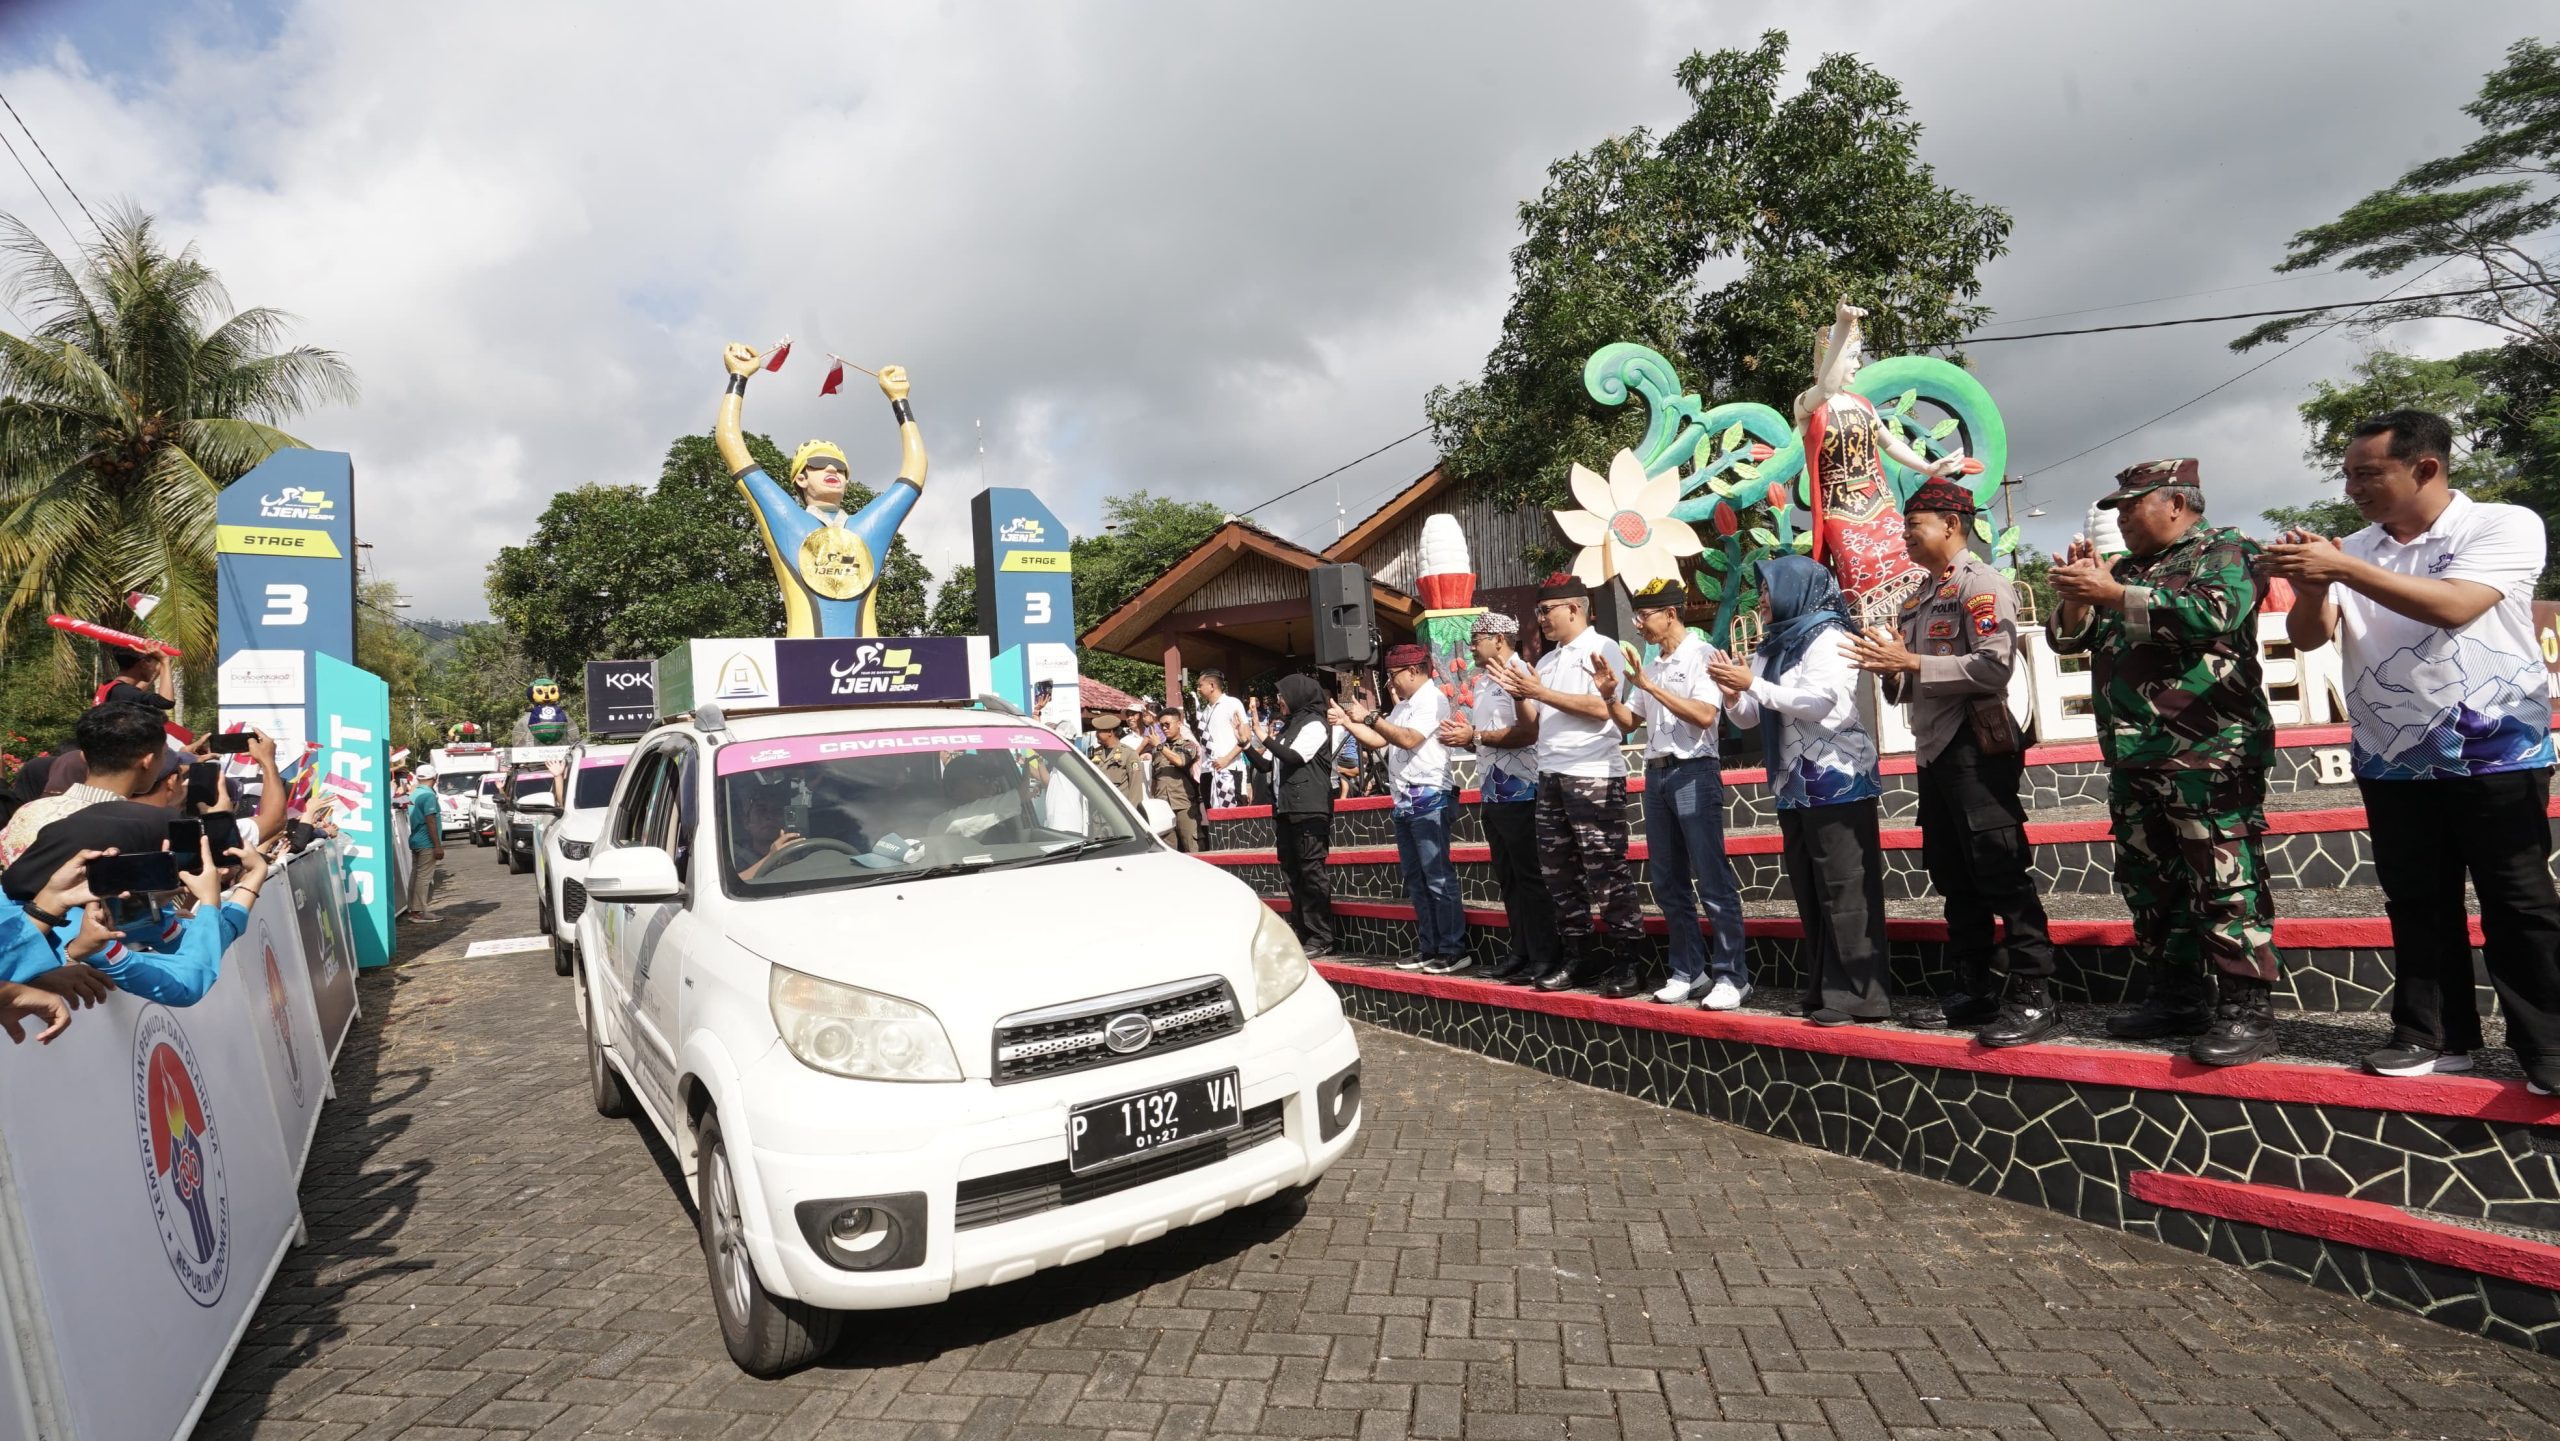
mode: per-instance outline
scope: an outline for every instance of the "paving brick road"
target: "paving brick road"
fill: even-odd
[[[311,1242],[289,1260],[198,1431],[212,1437],[1196,1438],[1213,1436],[1748,1441],[2145,1437],[2560,1437],[2560,1365],[2149,1243],[1382,1032],[1363,1030],[1368,1115],[1362,1141],[1299,1214],[1259,1209],[926,1311],[876,1317],[824,1366],[776,1383],[742,1378],[721,1352],[687,1208],[668,1156],[633,1123],[600,1120],[588,1105],[569,986],[540,954],[463,961],[462,941],[532,934],[531,884],[463,847],[444,926],[410,943],[418,958],[364,980],[364,1011],[303,1186]]]

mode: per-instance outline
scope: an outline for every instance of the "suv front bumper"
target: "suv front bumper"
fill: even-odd
[[[1146,1241],[1312,1182],[1346,1151],[1358,1133],[1358,1087],[1350,1086],[1339,1115],[1323,1114],[1334,1084],[1359,1064],[1357,1042],[1329,986],[1313,976],[1278,1007],[1222,1040],[1086,1071],[998,1088],[980,1078],[944,1086],[846,1081],[809,1070],[778,1044],[744,1076],[746,1094],[755,1095],[752,1156],[762,1205],[742,1208],[751,1252],[767,1288],[828,1309],[876,1309],[932,1304],[959,1290],[995,1285]],[[1232,1067],[1238,1070],[1249,1136],[1257,1110],[1277,1107],[1279,1133],[1195,1167],[1091,1198],[962,1229],[958,1198],[963,1183],[1064,1167],[1067,1117],[1074,1105]],[[864,1273],[840,1269],[815,1251],[794,1215],[799,1202],[922,1192],[927,1215],[920,1263]],[[1158,1165],[1222,1143],[1213,1138],[1152,1157]],[[1106,1178],[1138,1159],[1083,1174]]]

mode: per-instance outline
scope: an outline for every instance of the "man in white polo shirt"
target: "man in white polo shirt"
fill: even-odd
[[[1709,1010],[1737,1009],[1750,992],[1741,902],[1724,843],[1724,789],[1716,734],[1723,693],[1707,669],[1721,653],[1690,633],[1680,611],[1691,599],[1685,583],[1662,580],[1632,598],[1637,628],[1658,653],[1630,678],[1629,716],[1646,728],[1644,814],[1652,892],[1668,928],[1669,981],[1653,998],[1672,1005],[1696,999]],[[1703,902],[1712,945],[1702,940],[1697,918]]]
[[[1455,974],[1471,967],[1459,888],[1449,853],[1456,802],[1447,751],[1439,732],[1450,713],[1446,697],[1432,678],[1429,653],[1420,645],[1401,644],[1388,649],[1383,660],[1397,705],[1382,718],[1357,698],[1331,708],[1328,719],[1345,726],[1361,744],[1384,749],[1402,876],[1416,916],[1418,950],[1398,963],[1401,969],[1419,969],[1435,975]]]
[[[2550,875],[2551,682],[2534,631],[2531,601],[2546,562],[2545,525],[2530,509],[2476,502],[2447,484],[2452,434],[2443,416],[2404,409],[2362,423],[2353,430],[2344,465],[2346,495],[2371,525],[2339,542],[2296,531],[2266,551],[2265,572],[2292,580],[2299,590],[2286,627],[2298,651],[2340,640],[2353,738],[2352,752],[2392,931],[2396,973],[2393,1043],[2364,1059],[2378,1075],[2411,1076],[2471,1069],[2470,1052],[2481,1044],[2464,895],[2466,872],[2479,900],[2487,967],[2507,1022],[2507,1038],[2537,1095],[2560,1091],[2560,899]]]
[[[1627,788],[1618,699],[1624,662],[1618,644],[1591,627],[1591,588],[1570,574],[1551,575],[1539,590],[1535,616],[1549,646],[1532,672],[1517,667],[1492,672],[1497,683],[1516,699],[1536,704],[1539,783],[1535,812],[1540,868],[1555,903],[1563,957],[1535,983],[1540,990],[1557,991],[1588,983],[1607,998],[1629,998],[1644,989],[1639,958],[1643,937],[1640,903],[1628,859]]]

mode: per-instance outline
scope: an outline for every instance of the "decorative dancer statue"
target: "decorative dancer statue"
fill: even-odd
[[[1916,596],[1931,579],[1928,571],[1911,559],[1902,540],[1902,519],[1883,467],[1883,458],[1932,478],[1954,477],[1966,470],[1965,456],[1951,455],[1929,462],[1882,424],[1875,404],[1849,387],[1864,361],[1859,323],[1866,310],[1840,302],[1829,333],[1816,332],[1814,385],[1795,397],[1794,420],[1811,480],[1813,557],[1831,567],[1861,624],[1892,623],[1904,601]]]
[[[730,377],[713,436],[723,459],[755,510],[785,603],[787,637],[869,637],[877,634],[875,603],[881,561],[920,493],[929,459],[908,405],[908,379],[901,366],[883,366],[876,377],[900,429],[903,456],[897,480],[850,517],[841,507],[850,472],[844,452],[830,441],[810,440],[795,452],[787,480],[801,495],[797,500],[758,466],[744,445],[740,422],[747,381],[763,362],[754,347],[733,342],[723,352]]]

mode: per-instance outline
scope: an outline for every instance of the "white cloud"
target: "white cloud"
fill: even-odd
[[[2468,133],[2455,109],[2532,10],[2477,11],[2460,27],[2326,7],[1773,7],[956,7],[459,4],[291,6],[267,29],[175,41],[149,59],[81,56],[32,34],[5,87],[91,202],[130,195],[200,244],[240,300],[297,312],[305,339],[345,351],[367,388],[362,405],[305,419],[305,438],[355,452],[365,538],[425,615],[479,614],[481,569],[563,485],[648,478],[672,437],[707,425],[720,393],[719,344],[794,333],[809,347],[750,396],[749,423],[789,444],[827,433],[880,479],[896,464],[885,408],[864,377],[822,402],[820,347],[911,369],[936,475],[908,530],[937,572],[966,557],[974,418],[986,421],[986,479],[1035,487],[1072,527],[1098,525],[1101,497],[1137,487],[1246,506],[1417,426],[1426,389],[1471,377],[1499,331],[1517,203],[1540,187],[1548,161],[1615,131],[1679,118],[1670,67],[1687,48],[1749,43],[1764,22],[1792,27],[1799,69],[1825,50],[1855,49],[1905,79],[1942,176],[2018,213],[2014,253],[1990,272],[1992,299],[2019,315],[2265,280],[2286,236]],[[2008,412],[2017,469],[2053,462],[2255,363],[2220,349],[2234,327],[1982,349],[1982,373]],[[2154,453],[2201,453],[2222,514],[2241,517],[2304,486],[2292,402],[2356,353],[2334,337],[2038,485],[2060,519],[2114,468]],[[1352,519],[1430,460],[1419,440],[1341,478]],[[2124,313],[2147,316],[2371,293],[2351,276]],[[1331,536],[1330,483],[1264,514],[1302,539]],[[51,225],[21,181],[0,169],[0,204]],[[2387,101],[2359,77],[2389,72]]]

